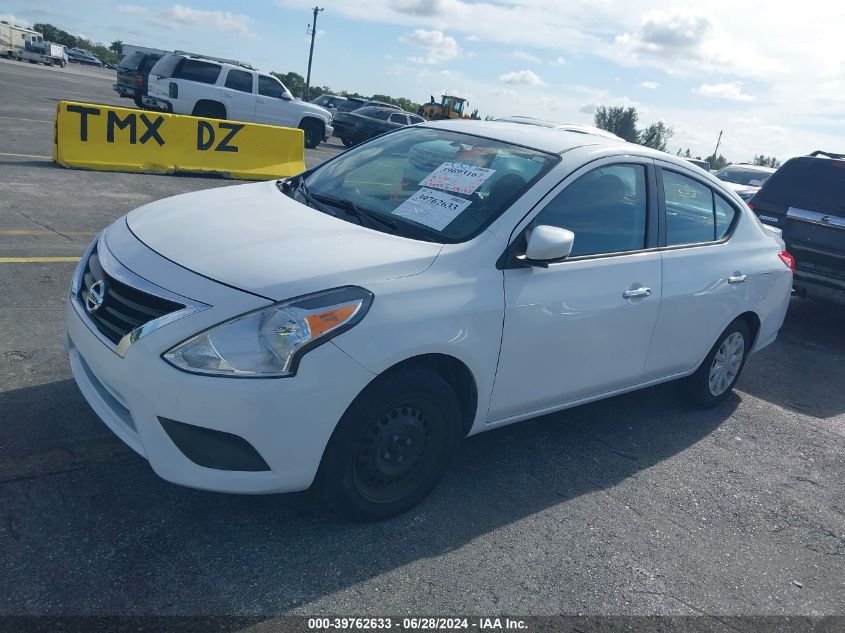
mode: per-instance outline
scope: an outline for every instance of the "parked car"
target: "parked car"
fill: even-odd
[[[710,165],[709,161],[699,159],[689,158],[684,158],[689,162],[704,170],[704,171],[711,172]]]
[[[725,401],[738,379],[748,356],[774,342],[789,304],[792,261],[776,231],[766,228],[725,184],[674,156],[602,137],[514,124],[476,121],[445,121],[407,127],[354,148],[294,178],[189,193],[145,205],[110,225],[85,251],[69,291],[66,340],[73,376],[95,413],[166,480],[192,487],[236,493],[290,492],[313,486],[343,516],[372,519],[394,515],[418,503],[436,486],[467,435],[663,382],[681,379],[693,401],[707,407]],[[458,152],[413,184],[402,183],[402,173],[419,145],[453,145]]]
[[[69,62],[102,67],[103,63],[99,58],[88,51],[77,48],[72,48],[67,50],[67,56]]]
[[[423,118],[399,109],[369,106],[350,112],[340,112],[334,119],[335,134],[339,137],[345,146],[350,147],[378,135],[406,126],[426,122]]]
[[[761,186],[776,170],[772,168],[747,164],[731,164],[715,172],[715,176],[729,185],[742,199],[747,201],[759,190]]]
[[[116,70],[117,81],[113,86],[114,90],[122,97],[132,99],[137,107],[143,108],[142,98],[148,93],[148,80],[151,69],[164,56],[165,52],[152,49],[136,49],[123,57]]]
[[[399,106],[376,100],[369,100],[351,97],[346,97],[346,101],[338,104],[338,112],[351,112],[364,107],[377,107],[403,111]]]
[[[761,222],[781,229],[786,246],[796,258],[795,290],[799,295],[845,304],[845,154],[817,151],[809,155],[790,159],[765,181],[748,203]]]
[[[312,103],[326,109],[334,116],[337,114],[339,106],[347,101],[346,97],[334,95],[322,95],[310,101]]]
[[[148,94],[142,97],[142,104],[151,109],[210,118],[227,119],[298,128],[304,130],[305,146],[312,149],[333,134],[332,114],[322,107],[295,99],[284,85],[275,76],[261,73],[250,66],[234,60],[206,57],[183,53],[175,53],[163,56],[151,69],[148,82]]]

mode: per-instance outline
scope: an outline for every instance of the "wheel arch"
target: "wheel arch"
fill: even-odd
[[[223,115],[222,119],[227,119],[228,115],[228,112],[225,104],[217,100],[211,99],[199,99],[195,104],[192,110],[192,116],[198,116],[195,114],[197,110],[204,106],[210,106],[222,110]]]
[[[437,374],[453,387],[460,403],[462,415],[462,431],[465,436],[469,433],[475,420],[478,409],[478,389],[475,377],[469,367],[462,361],[454,356],[441,353],[426,353],[407,358],[394,364],[379,374],[379,379],[411,366],[424,368]]]
[[[322,136],[325,136],[326,125],[325,121],[317,117],[309,115],[304,115],[300,121],[299,125],[300,129],[304,125],[313,123],[318,125]]]
[[[747,346],[747,350],[753,350],[756,345],[761,326],[761,319],[754,311],[746,311],[733,320],[743,320],[746,324],[749,330],[751,336],[751,340]]]

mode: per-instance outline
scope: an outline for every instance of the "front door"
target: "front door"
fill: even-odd
[[[567,228],[576,234],[572,254],[566,260],[543,267],[508,268],[504,271],[505,313],[501,353],[488,418],[492,422],[547,409],[641,383],[646,358],[659,311],[662,289],[660,253],[655,249],[657,236],[653,162],[616,159],[599,160],[569,177],[553,193],[549,201],[514,239],[521,240],[531,228],[542,224]]]

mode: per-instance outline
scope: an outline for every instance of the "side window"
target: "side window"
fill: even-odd
[[[260,95],[275,98],[283,98],[284,90],[280,82],[269,76],[259,75],[259,80],[258,87]]]
[[[414,115],[409,115],[410,122],[412,125],[422,123],[426,120],[421,117]]]
[[[231,69],[228,73],[225,83],[225,87],[247,93],[252,93],[252,74],[248,72]]]
[[[714,195],[711,189],[697,181],[674,172],[663,170],[663,179],[666,213],[666,246],[707,242],[715,240],[716,230],[714,208]]]
[[[404,125],[407,125],[407,119],[404,114],[391,114],[389,118],[390,122],[396,123]]]
[[[715,195],[715,214],[716,228],[715,239],[722,239],[727,233],[731,225],[736,214],[736,209],[719,195]]]
[[[221,66],[211,63],[185,58],[173,76],[177,78],[209,84],[215,84],[218,78],[221,70]]]
[[[645,247],[646,232],[647,200],[645,169],[643,165],[621,164],[597,168],[578,178],[557,195],[538,215],[533,222],[534,226],[542,224],[566,228],[575,234],[572,256],[613,253],[637,250]]]

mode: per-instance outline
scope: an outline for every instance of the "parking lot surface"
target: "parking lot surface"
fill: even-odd
[[[230,496],[180,488],[162,481],[97,419],[73,383],[63,348],[63,314],[74,261],[98,231],[133,207],[174,194],[237,183],[221,179],[64,170],[51,164],[52,118],[59,98],[128,105],[111,91],[112,71],[68,66],[65,70],[0,61],[0,458],[0,614],[237,614],[266,617],[282,614],[532,614],[845,615],[845,309],[794,299],[778,342],[749,360],[735,395],[710,412],[691,409],[671,383],[469,438],[442,485],[420,506],[398,518],[375,524],[345,524],[334,518],[307,493],[282,496]],[[343,149],[335,139],[306,154],[310,166]]]

